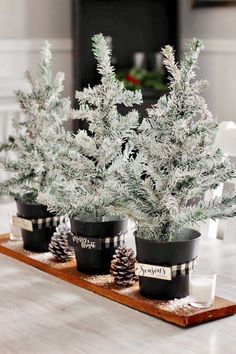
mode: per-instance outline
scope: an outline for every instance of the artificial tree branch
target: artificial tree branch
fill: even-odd
[[[52,57],[50,45],[47,41],[41,51],[41,61],[38,65],[38,69],[35,75],[28,71],[24,74],[29,85],[29,89],[16,91],[16,97],[24,114],[24,119],[18,117],[13,119],[14,135],[10,136],[7,141],[0,145],[0,160],[2,169],[6,172],[14,172],[14,176],[11,175],[1,182],[0,194],[9,195],[23,198],[27,191],[27,202],[30,194],[32,197],[32,202],[36,202],[35,198],[39,192],[44,191],[49,187],[51,180],[48,173],[54,160],[64,132],[62,127],[62,123],[73,115],[70,108],[70,99],[60,97],[63,89],[64,73],[58,73],[53,77],[51,68],[52,62]]]
[[[204,44],[198,39],[193,39],[189,45],[183,60],[180,64],[176,63],[173,48],[166,46],[162,51],[164,58],[164,64],[170,76],[169,95],[163,95],[152,108],[147,110],[148,116],[144,118],[136,133],[132,137],[132,142],[135,147],[135,158],[121,160],[114,170],[110,188],[114,196],[118,193],[125,202],[123,209],[124,213],[130,210],[131,217],[137,221],[139,233],[145,238],[168,241],[176,235],[176,230],[194,222],[211,218],[231,217],[235,215],[236,203],[235,195],[206,204],[202,202],[193,207],[189,207],[189,200],[202,200],[206,191],[217,188],[218,185],[235,177],[235,171],[228,158],[219,149],[215,149],[213,144],[218,125],[207,108],[206,102],[199,94],[206,85],[206,80],[196,80],[197,61]],[[122,202],[119,206],[119,211],[122,212]]]
[[[122,105],[129,107],[142,102],[141,92],[137,91],[133,92],[125,89],[123,83],[119,81],[116,77],[114,68],[111,64],[111,52],[106,42],[105,38],[101,33],[92,37],[92,48],[97,64],[97,69],[101,77],[101,83],[93,87],[88,86],[81,91],[77,91],[76,95],[79,105],[79,109],[72,112],[73,118],[82,119],[88,124],[88,131],[80,131],[69,139],[62,141],[56,155],[56,163],[54,163],[50,173],[52,182],[49,191],[39,194],[39,200],[44,202],[53,210],[70,214],[78,213],[80,216],[93,217],[98,220],[102,220],[105,215],[110,212],[109,206],[111,206],[116,198],[112,196],[107,186],[110,179],[112,169],[114,165],[120,158],[127,142],[138,125],[139,116],[136,110],[132,110],[125,115],[119,113],[119,106]]]

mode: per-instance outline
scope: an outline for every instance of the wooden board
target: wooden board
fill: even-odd
[[[0,235],[0,253],[4,254],[34,267],[82,288],[86,289],[109,299],[158,318],[164,320],[182,327],[188,327],[232,315],[236,313],[236,303],[216,296],[214,305],[210,308],[206,309],[196,309],[187,304],[186,300],[163,301],[147,299],[140,295],[139,291],[138,282],[134,285],[127,288],[121,287],[115,284],[111,275],[92,276],[83,274],[77,271],[75,260],[64,263],[55,262],[51,253],[35,253],[23,250],[21,241],[10,241],[8,234]]]

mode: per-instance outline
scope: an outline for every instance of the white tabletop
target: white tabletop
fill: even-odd
[[[0,354],[71,354],[75,353],[88,354],[234,354],[236,346],[236,315],[187,329],[183,329],[126,307],[58,279],[34,268],[0,254]],[[236,301],[236,283],[235,266],[236,244],[223,242],[225,241],[203,239],[200,246],[199,259],[200,268],[218,271],[217,295]]]

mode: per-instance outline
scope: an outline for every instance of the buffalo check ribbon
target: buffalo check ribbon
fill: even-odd
[[[173,278],[175,278],[175,277],[189,274],[189,272],[196,269],[197,265],[197,257],[189,262],[181,263],[183,264],[173,265],[171,268],[171,273]]]
[[[91,237],[75,235],[73,233],[73,235],[69,237],[69,242],[70,246],[79,247],[83,249],[96,250],[115,248],[124,245],[126,240],[126,234],[122,234],[114,236],[102,238],[103,237]]]
[[[66,216],[55,216],[44,218],[32,219],[28,219],[20,217],[16,215],[15,215],[13,216],[12,217],[12,222],[13,226],[30,231],[32,231],[35,229],[41,229],[51,227],[55,227],[62,223],[64,223],[68,220]]]
[[[126,234],[122,234],[120,235],[119,235],[112,237],[101,238],[101,241],[103,248],[107,248],[118,247],[124,245],[126,240]]]
[[[169,266],[163,266],[146,264],[137,262],[135,265],[135,274],[138,276],[147,277],[165,280],[169,280],[169,281],[179,276],[184,276],[188,275],[190,271],[196,269],[197,263],[197,258],[196,258],[192,260],[191,261],[180,264]]]

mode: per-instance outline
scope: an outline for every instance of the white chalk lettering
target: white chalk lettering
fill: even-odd
[[[78,244],[80,244],[81,248],[86,249],[96,249],[97,247],[96,240],[92,239],[92,240],[88,238],[80,236],[73,235],[72,237],[72,241]]]

